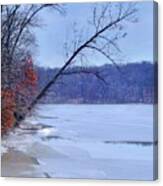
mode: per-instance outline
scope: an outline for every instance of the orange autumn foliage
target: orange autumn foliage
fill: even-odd
[[[6,132],[8,129],[12,128],[15,121],[14,113],[15,109],[15,95],[13,90],[6,88],[4,91],[3,89],[1,93],[2,95],[2,126],[1,130],[2,128],[2,133]]]
[[[28,102],[29,97],[30,97],[36,92],[34,91],[37,84],[37,75],[34,69],[32,60],[30,57],[25,63],[22,69],[22,76],[20,82],[16,84],[14,89],[8,88],[2,89],[1,96],[2,94],[2,115],[1,120],[2,124],[1,131],[2,129],[2,134],[6,133],[9,129],[13,128],[16,121],[15,114],[13,113],[18,112],[20,112],[16,109],[18,109],[20,103],[18,103],[16,98],[19,97],[17,96],[24,98],[19,100],[27,100],[27,104]],[[27,107],[29,105],[23,105]]]
[[[22,69],[23,73],[23,75],[22,79],[16,86],[16,92],[19,94],[21,94],[25,96],[25,95],[27,96],[31,96],[31,94],[35,94],[35,89],[37,85],[37,80],[38,80],[36,71],[34,69],[33,63],[31,58],[27,60]]]
[[[37,80],[37,75],[33,67],[33,64],[32,59],[29,59],[26,64],[25,67],[25,71],[24,69],[25,73],[24,71],[25,77],[25,84],[31,86],[36,86]]]

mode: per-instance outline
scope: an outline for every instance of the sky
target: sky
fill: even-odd
[[[88,20],[91,20],[92,16],[92,7],[95,5],[91,3],[70,3],[65,5],[66,15],[62,15],[55,11],[43,11],[40,16],[41,21],[43,26],[34,30],[36,37],[38,45],[37,53],[36,58],[37,65],[48,67],[59,67],[63,65],[67,58],[65,54],[64,45],[66,41],[68,44],[68,50],[70,51],[72,47],[72,42],[74,39],[73,28],[75,27],[80,32],[82,29],[83,33],[83,38],[87,38],[93,33],[93,29],[88,24]],[[136,6],[138,10],[135,17],[139,19],[137,23],[131,23],[129,22],[125,23],[125,32],[127,32],[127,36],[124,38],[118,41],[119,46],[121,50],[120,56],[115,57],[117,63],[140,62],[144,60],[153,62],[153,4],[151,0],[146,2],[138,2]],[[107,59],[100,55],[94,53],[90,53],[92,54],[88,54],[88,65],[102,65],[108,63],[112,63]],[[78,60],[77,60],[76,64],[80,64]]]

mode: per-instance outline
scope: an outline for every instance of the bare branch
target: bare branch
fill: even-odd
[[[12,48],[11,53],[11,59],[12,61],[12,57],[14,53],[18,42],[23,32],[26,27],[32,20],[41,10],[52,6],[56,8],[58,10],[60,10],[57,4],[44,4],[39,6],[37,6],[39,7],[34,10],[33,9],[34,5],[31,5],[31,6],[27,12],[27,14],[24,18],[21,24],[20,29],[18,33]]]
[[[93,75],[98,79],[104,83],[106,85],[108,85],[108,81],[107,83],[106,80],[102,77],[98,71],[96,71],[80,68],[82,69],[77,70],[73,71],[75,70],[71,71],[68,71],[62,72],[62,75],[66,75],[81,74],[88,74]]]
[[[110,39],[104,36],[101,35],[98,37],[106,41],[109,46],[110,44],[119,52],[121,52],[120,48],[118,46],[114,41],[114,39]]]
[[[88,45],[90,46],[86,46],[89,48],[97,51],[103,55],[110,61],[111,61],[114,66],[115,66],[122,76],[125,81],[129,81],[128,80],[124,75],[119,65],[117,65],[117,64],[113,58],[112,58],[106,53],[102,50],[94,46]]]

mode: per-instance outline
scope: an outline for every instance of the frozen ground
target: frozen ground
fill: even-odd
[[[39,105],[36,116],[27,118],[25,122],[31,124],[21,126],[24,129],[16,129],[16,131],[2,141],[2,149],[3,153],[2,158],[2,176],[9,176],[42,177],[77,178],[111,179],[128,179],[153,180],[153,109],[152,105]],[[13,156],[17,156],[21,156],[21,160],[16,162]],[[32,168],[27,171],[26,164],[30,164]],[[19,162],[20,166],[16,166]],[[12,172],[10,169],[12,164]],[[7,155],[11,158],[6,158]]]

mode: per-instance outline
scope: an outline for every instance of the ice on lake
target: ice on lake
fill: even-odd
[[[134,104],[126,105],[69,105],[65,104],[61,105],[45,104],[47,105],[38,105],[35,116],[29,117],[25,120],[33,125],[42,125],[48,127],[43,127],[34,133],[26,133],[20,135],[21,131],[17,131],[8,137],[4,146],[10,147],[14,147],[16,150],[24,152],[37,159],[39,163],[39,170],[48,174],[49,177],[60,178],[81,178],[104,179],[128,179],[151,180],[153,179],[153,147],[153,105],[132,105]]]

